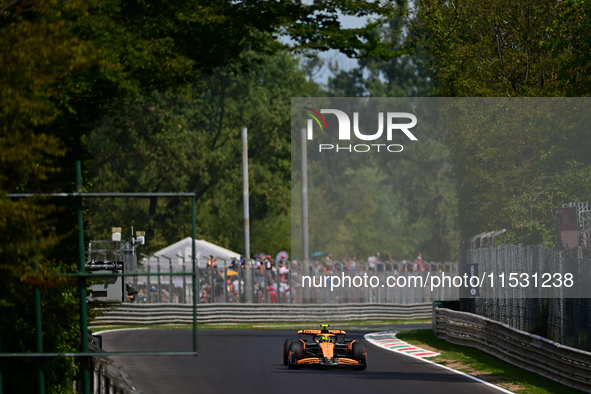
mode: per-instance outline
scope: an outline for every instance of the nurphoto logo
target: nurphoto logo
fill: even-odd
[[[326,120],[322,114],[328,114],[336,116],[338,123],[338,141],[350,141],[352,137],[352,130],[355,137],[362,141],[375,141],[379,140],[386,130],[386,141],[392,141],[395,132],[401,132],[412,141],[417,141],[416,136],[409,130],[417,125],[417,117],[411,113],[401,112],[386,112],[386,125],[384,128],[384,112],[378,112],[378,130],[372,134],[365,134],[360,131],[359,122],[359,112],[353,112],[353,123],[352,128],[350,117],[343,111],[336,109],[321,109],[318,111],[308,107],[304,107],[305,111],[311,118],[307,119],[307,140],[313,140],[314,131],[313,131],[315,123],[321,131],[325,131],[330,135],[332,130],[329,130]],[[320,152],[327,151],[342,152],[340,151],[364,153],[374,150],[378,152],[382,150],[395,153],[403,151],[403,146],[399,144],[373,143],[369,144],[332,144],[322,143],[318,145]],[[409,120],[411,122],[401,123],[403,119]]]

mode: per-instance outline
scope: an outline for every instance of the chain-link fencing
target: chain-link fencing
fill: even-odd
[[[543,336],[562,344],[585,350],[591,350],[591,298],[587,297],[591,283],[591,259],[587,257],[566,256],[544,246],[528,247],[512,245],[505,245],[492,248],[468,249],[460,253],[460,266],[463,271],[470,265],[478,264],[478,270],[485,278],[493,274],[496,281],[495,286],[484,286],[479,289],[479,297],[463,298],[464,310],[507,324],[514,328]],[[572,282],[565,282],[564,277],[572,278]],[[527,277],[528,286],[524,286],[524,281]],[[501,277],[504,282],[501,287]]]
[[[429,302],[442,299],[457,299],[459,295],[457,288],[443,288],[431,289],[429,285],[430,276],[440,272],[457,274],[457,263],[423,263],[419,265],[405,261],[401,262],[377,263],[370,267],[367,263],[360,263],[354,267],[338,262],[331,262],[329,267],[324,263],[311,263],[305,274],[301,263],[288,261],[277,264],[266,262],[252,262],[242,267],[238,262],[218,259],[216,264],[212,264],[210,259],[199,259],[197,266],[198,293],[197,298],[199,303],[250,303],[273,304],[324,304],[379,303],[411,304]],[[191,303],[193,298],[192,289],[191,265],[177,256],[153,256],[147,264],[140,265],[136,276],[127,279],[137,293],[130,301],[138,303]],[[404,283],[404,287],[392,285],[396,283]]]

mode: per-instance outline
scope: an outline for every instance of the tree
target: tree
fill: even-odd
[[[358,60],[358,67],[348,71],[334,71],[334,77],[329,79],[329,91],[333,96],[352,97],[368,96],[375,97],[424,97],[433,96],[436,91],[433,71],[428,67],[431,60],[430,56],[416,40],[414,33],[411,29],[412,21],[407,0],[397,0],[397,15],[393,18],[376,27],[372,33],[376,38],[392,44],[390,58],[383,58],[368,56]],[[355,85],[354,89],[346,88]]]
[[[574,115],[573,109],[586,106],[582,101],[512,100],[465,101],[449,102],[447,144],[450,148],[460,207],[460,225],[464,239],[482,232],[507,228],[506,242],[552,245],[553,209],[574,197],[583,198],[585,192],[576,185],[585,183],[584,169],[588,164],[589,147],[584,117]],[[588,33],[585,23],[589,8],[588,1],[554,1],[539,3],[523,1],[483,3],[469,0],[450,2],[435,0],[425,0],[417,3],[415,24],[413,28],[417,42],[421,43],[433,57],[432,63],[442,96],[526,97],[588,95],[587,49]]]
[[[591,91],[591,84],[589,64],[591,64],[591,56],[587,50],[591,44],[591,36],[588,28],[591,16],[591,2],[587,0],[571,0],[558,3],[558,9],[559,16],[547,30],[548,36],[541,46],[550,52],[557,63],[556,71],[551,75],[556,81],[566,96],[583,96],[588,97]]]
[[[57,226],[56,216],[65,214],[61,207],[46,199],[8,199],[6,192],[50,192],[56,190],[55,180],[59,173],[59,163],[67,152],[64,143],[56,136],[41,130],[56,120],[56,100],[61,92],[54,86],[68,74],[87,66],[91,51],[86,43],[70,34],[62,19],[57,1],[38,2],[33,13],[28,2],[0,2],[0,55],[2,59],[0,77],[0,90],[2,97],[0,109],[0,143],[2,147],[0,158],[0,235],[3,241],[0,245],[0,313],[3,323],[0,327],[3,352],[35,351],[33,287],[39,288],[42,298],[43,345],[45,351],[74,351],[77,344],[76,316],[77,306],[74,286],[59,276],[59,270],[66,270],[71,262],[67,248],[58,249],[64,242],[66,230]],[[5,392],[34,392],[37,385],[36,378],[28,375],[37,369],[37,361],[2,358],[0,366],[4,377],[3,382]],[[71,377],[75,371],[71,360],[60,358],[43,362],[48,392],[71,392]],[[71,11],[85,9],[84,2],[73,1],[61,6]]]
[[[348,114],[358,113],[364,130],[376,130],[378,119],[374,114],[392,109],[415,113],[421,122],[419,141],[409,142],[405,136],[393,136],[389,144],[401,143],[404,152],[395,153],[374,149],[367,152],[348,152],[349,143],[341,140],[341,151],[319,152],[318,147],[308,150],[309,230],[310,252],[321,251],[339,256],[346,254],[364,257],[375,252],[395,254],[402,259],[413,259],[420,251],[427,259],[441,261],[453,258],[453,253],[459,242],[457,219],[457,201],[449,163],[449,151],[443,143],[444,131],[437,116],[436,100],[428,98],[409,99],[401,98],[377,98],[361,99],[339,98],[311,99],[303,98],[293,102],[296,107],[336,108]],[[301,181],[299,147],[299,139],[293,139],[292,144],[293,190],[298,190]],[[336,144],[334,133],[319,132],[314,134],[314,144]],[[296,220],[292,229],[296,249],[300,240],[301,224]],[[292,196],[292,214],[298,218],[300,198],[295,192]],[[294,114],[294,124],[306,124],[306,114]],[[334,117],[326,117],[328,130],[337,130]]]
[[[451,156],[457,181],[462,237],[466,239],[480,233],[507,228],[507,241],[517,243],[554,245],[548,237],[555,225],[553,209],[570,202],[569,198],[586,198],[584,169],[589,167],[588,151],[589,147],[587,106],[586,100],[576,99],[513,99],[508,102],[504,99],[482,98],[475,99],[449,100],[445,110],[447,127],[454,132],[449,133],[447,142],[451,148]],[[577,175],[582,177],[576,182]]]
[[[451,100],[445,108],[446,126],[450,131],[446,141],[451,149],[451,160],[454,165],[454,172],[457,182],[457,193],[460,207],[459,220],[463,240],[480,233],[507,228],[509,224],[507,218],[500,214],[511,196],[519,193],[524,181],[536,171],[536,158],[543,149],[537,128],[538,122],[531,124],[529,116],[522,115],[538,113],[534,103],[523,100],[506,103],[501,99]]]
[[[0,116],[2,151],[0,174],[0,234],[6,235],[1,251],[2,318],[18,325],[2,325],[0,332],[4,351],[30,351],[33,326],[29,318],[31,282],[44,287],[45,343],[54,350],[74,350],[77,330],[73,294],[60,285],[52,286],[49,279],[55,272],[70,269],[76,255],[73,228],[73,211],[67,203],[32,200],[12,201],[3,196],[8,192],[71,192],[75,160],[89,160],[86,138],[91,126],[111,112],[117,111],[128,99],[157,90],[162,93],[197,82],[217,67],[232,64],[239,70],[245,66],[237,61],[245,50],[272,54],[284,46],[272,37],[285,32],[295,40],[294,49],[335,47],[354,55],[361,49],[379,54],[388,44],[365,38],[366,29],[343,30],[337,20],[338,10],[348,14],[389,14],[390,8],[379,3],[363,3],[326,0],[309,7],[294,1],[285,2],[212,0],[207,1],[105,0],[70,1],[52,0],[0,0],[0,90],[2,97]],[[72,371],[70,360],[58,360],[48,380],[49,392],[67,392]],[[18,361],[11,364],[11,372],[4,382],[9,391],[34,391],[25,386],[36,380],[23,376],[29,369]],[[85,167],[83,184],[87,191],[91,186]],[[39,259],[39,274],[32,268]],[[15,381],[21,386],[11,390]]]
[[[197,194],[197,236],[242,252],[242,233],[241,126],[249,127],[250,212],[253,244],[252,250],[274,250],[289,249],[288,222],[290,154],[289,116],[291,95],[305,95],[310,84],[292,56],[285,53],[264,56],[264,61],[260,61],[260,55],[246,53],[254,62],[247,72],[233,72],[232,67],[219,69],[182,95],[156,93],[130,100],[119,112],[104,118],[88,137],[94,175],[92,182],[98,189],[106,191],[146,190],[156,192],[194,190]],[[148,250],[156,251],[189,235],[191,223],[186,219],[190,207],[182,201],[155,198],[150,201],[93,201],[92,217],[93,235],[100,237],[114,224],[148,229]]]
[[[556,228],[555,209],[571,202],[587,202],[591,200],[591,190],[589,186],[589,174],[591,170],[591,159],[588,153],[591,148],[590,119],[589,115],[590,105],[587,99],[571,98],[564,98],[559,100],[554,100],[546,106],[540,104],[540,99],[536,103],[537,107],[534,113],[539,120],[534,123],[530,121],[537,130],[535,138],[541,145],[539,154],[536,156],[532,174],[524,179],[519,192],[513,195],[503,212],[503,216],[509,219],[507,238],[507,242],[520,243],[531,245],[543,244],[549,247],[556,246]]]
[[[589,166],[574,160],[567,162],[563,169],[549,174],[540,176],[530,181],[521,193],[512,197],[505,210],[507,216],[511,219],[511,224],[504,242],[512,244],[521,243],[527,245],[544,245],[551,248],[557,245],[555,210],[565,204],[572,202],[588,202],[591,198],[591,172]]]
[[[376,155],[373,162],[365,164],[374,169],[381,175],[374,177],[380,186],[379,193],[381,200],[374,219],[380,224],[378,234],[397,234],[392,237],[382,237],[389,240],[389,245],[375,245],[370,252],[392,250],[401,258],[413,258],[420,250],[426,258],[440,261],[454,258],[454,253],[459,241],[457,217],[457,200],[449,158],[449,151],[444,142],[445,129],[438,127],[425,127],[418,145],[406,147],[404,154],[394,158],[388,155]],[[328,92],[330,96],[357,97],[423,97],[433,95],[436,90],[433,72],[426,67],[431,58],[420,45],[415,45],[409,41],[413,33],[410,29],[411,21],[402,13],[373,31],[376,36],[394,44],[392,51],[398,55],[390,60],[367,57],[358,62],[359,66],[349,71],[341,71],[329,79]],[[406,2],[399,1],[399,10],[408,10]],[[392,218],[392,212],[397,212],[397,218],[386,224],[387,218]]]
[[[556,72],[555,65],[549,51],[543,49],[542,43],[549,38],[548,29],[552,27],[557,15],[558,0],[539,3],[524,1],[507,1],[483,2],[468,0],[449,2],[441,0],[421,0],[417,4],[413,30],[417,39],[433,57],[433,66],[440,89],[439,94],[443,96],[463,97],[478,96],[550,96],[561,95],[552,74]]]

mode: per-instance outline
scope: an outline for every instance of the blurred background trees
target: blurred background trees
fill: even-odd
[[[234,128],[246,125],[260,134],[252,141],[253,179],[262,185],[253,189],[253,212],[278,220],[253,223],[253,231],[270,238],[273,247],[288,245],[286,210],[288,150],[281,125],[289,121],[285,95],[306,91],[308,84],[289,51],[336,48],[352,56],[363,56],[360,51],[383,56],[388,45],[374,40],[370,33],[379,22],[391,13],[389,5],[323,0],[310,7],[295,1],[271,2],[256,0],[241,2],[213,0],[196,1],[44,0],[0,0],[0,143],[0,234],[4,237],[0,249],[0,303],[2,322],[0,333],[2,352],[34,351],[33,284],[42,290],[44,351],[67,351],[76,349],[78,341],[77,301],[74,286],[58,274],[76,266],[76,213],[68,199],[9,199],[6,193],[36,193],[69,192],[74,190],[74,162],[82,160],[84,191],[180,191],[196,191],[199,195],[200,235],[230,247],[236,239],[236,169],[240,162]],[[117,201],[99,204],[87,212],[88,237],[99,236],[115,220],[126,220],[119,226],[141,225],[152,234],[155,248],[177,238],[184,228],[166,225],[189,222],[179,202],[148,201],[147,212],[136,208],[118,216],[110,209],[125,208]],[[35,392],[36,378],[26,375],[35,369],[29,361],[2,359],[1,364],[5,392]],[[45,364],[47,392],[68,392],[72,390],[73,366],[70,359],[57,359]],[[341,27],[337,15],[373,15],[377,19],[367,27],[347,30]],[[247,95],[237,95],[241,88]]]

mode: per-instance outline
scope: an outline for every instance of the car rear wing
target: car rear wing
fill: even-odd
[[[305,330],[300,330],[298,331],[298,335],[300,334],[319,335],[324,332],[326,332],[326,330],[314,329],[303,329]],[[345,335],[347,331],[341,330],[328,330],[328,333],[338,335],[336,334],[341,334]]]

